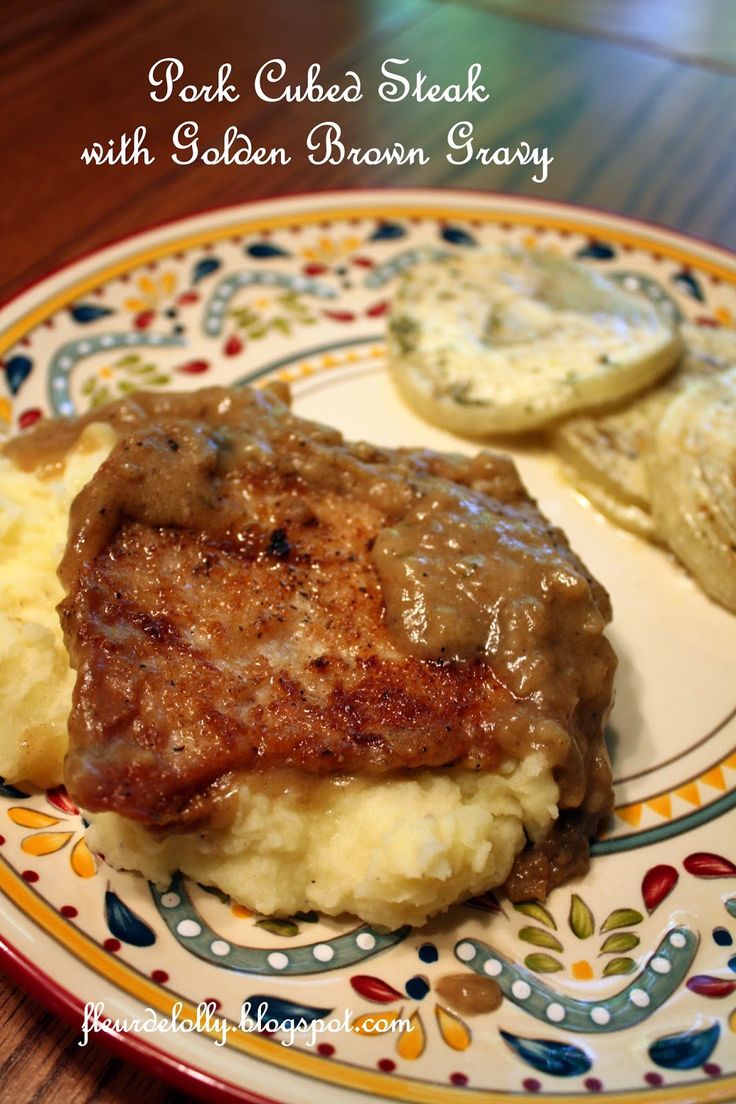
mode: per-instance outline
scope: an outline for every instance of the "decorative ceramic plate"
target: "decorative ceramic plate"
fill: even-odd
[[[5,785],[0,798],[0,923],[6,968],[58,1012],[79,1023],[85,1002],[97,1002],[112,1021],[105,1034],[126,1054],[192,1091],[224,1099],[341,1102],[380,1097],[405,1101],[572,1100],[591,1092],[609,1101],[727,1101],[736,1094],[736,618],[709,601],[666,553],[610,525],[562,480],[554,457],[525,449],[516,456],[527,486],[612,594],[615,618],[610,634],[620,659],[611,741],[618,806],[586,878],[555,890],[546,904],[512,904],[489,894],[420,929],[387,934],[310,914],[278,921],[254,915],[185,880],[158,892],[137,875],[115,872],[85,848],[83,822],[63,791],[37,792]],[[397,276],[427,246],[441,253],[461,253],[501,241],[532,243],[579,258],[704,326],[727,324],[736,316],[736,257],[708,245],[609,215],[537,201],[463,193],[398,191],[289,198],[199,216],[118,244],[60,272],[14,301],[0,315],[4,384],[0,420],[5,434],[30,426],[42,413],[73,414],[141,387],[178,389],[279,378],[292,382],[297,412],[382,444],[470,450],[471,446],[421,422],[396,397],[384,367],[384,316]],[[442,998],[442,978],[459,973],[495,978],[503,995],[498,1009],[479,1015],[461,1015]],[[256,1021],[240,1018],[248,1001]]]

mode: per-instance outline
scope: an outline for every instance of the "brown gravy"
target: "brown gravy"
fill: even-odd
[[[440,998],[461,1015],[470,1016],[493,1012],[502,1004],[503,996],[500,986],[494,979],[471,973],[441,975],[435,984],[435,991]]]
[[[261,391],[214,388],[186,394],[139,394],[73,420],[47,421],[4,447],[5,453],[24,469],[57,465],[89,422],[106,420],[122,436],[119,444],[72,506],[69,542],[58,573],[69,595],[124,524],[194,530],[223,540],[248,522],[243,493],[231,493],[236,480],[294,479],[313,493],[345,495],[383,518],[369,552],[385,606],[384,626],[394,649],[410,658],[449,669],[484,664],[517,704],[493,730],[493,739],[505,754],[521,759],[532,750],[541,750],[554,768],[560,791],[560,808],[577,811],[561,818],[547,842],[521,857],[508,886],[514,896],[544,895],[545,887],[587,864],[587,837],[612,804],[610,768],[602,734],[611,699],[615,658],[602,630],[611,613],[607,595],[570,550],[563,535],[546,522],[526,493],[511,460],[485,452],[473,458],[345,443],[338,431],[293,417],[284,401],[286,389],[276,386]]]

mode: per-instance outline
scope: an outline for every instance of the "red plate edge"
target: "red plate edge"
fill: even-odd
[[[45,281],[113,246],[122,246],[157,230],[175,230],[196,218],[252,207],[269,200],[296,200],[315,197],[336,198],[363,192],[384,193],[389,204],[392,194],[401,196],[413,192],[437,192],[448,198],[456,194],[458,198],[508,198],[532,209],[536,203],[546,204],[563,210],[582,211],[594,217],[612,217],[654,232],[658,231],[714,250],[732,261],[736,252],[720,242],[668,225],[610,209],[577,203],[573,200],[457,186],[395,186],[352,187],[340,189],[318,189],[306,192],[290,192],[254,197],[234,203],[216,204],[173,218],[156,221],[132,232],[128,232],[61,262],[43,275],[32,279],[0,302],[0,309],[4,310]],[[105,1029],[95,1033],[101,1045],[113,1055],[210,1104],[284,1104],[275,1100],[216,1077],[194,1066],[186,1065],[130,1032],[118,1032]],[[78,998],[47,975],[0,934],[0,967],[9,978],[47,1010],[81,1033],[85,1007]]]
[[[132,1063],[176,1088],[211,1104],[281,1104],[275,1100],[216,1077],[194,1066],[183,1064],[156,1047],[129,1032],[120,1032],[107,1029],[95,1033],[101,1045],[116,1057]],[[0,965],[7,976],[47,1010],[81,1033],[84,1016],[84,1004],[65,988],[50,978],[4,937],[0,935]]]

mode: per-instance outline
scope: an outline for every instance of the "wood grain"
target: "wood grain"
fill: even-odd
[[[376,0],[370,2],[268,0],[260,5],[234,0],[17,0],[5,4],[0,34],[0,147],[5,156],[0,182],[1,299],[87,251],[157,223],[207,208],[270,195],[334,188],[410,185],[504,190],[602,207],[663,223],[736,247],[736,213],[733,196],[736,107],[733,7],[728,0],[627,0],[623,3],[523,0]],[[181,1102],[186,1098],[92,1045],[81,1051],[76,1036],[7,981],[0,982],[0,1100],[116,1104],[138,1097],[154,1104]],[[171,131],[184,118],[198,121],[205,141],[213,144],[231,123],[248,133],[256,145],[284,144],[295,156],[290,166],[176,166],[169,158]],[[261,103],[251,86],[257,67],[271,57],[284,57],[292,80],[302,80],[310,62],[321,62],[326,81],[338,80],[350,68],[360,73],[367,94],[360,105]],[[470,63],[480,62],[492,98],[484,105],[385,103],[376,96],[381,61],[405,57],[439,83],[462,81]],[[308,165],[303,142],[312,124],[325,119],[338,121],[350,146],[422,145],[432,157],[427,166]],[[445,158],[447,129],[458,119],[472,120],[480,146],[515,146],[522,140],[549,148],[555,159],[547,182],[534,184],[528,168],[449,164]],[[219,64],[229,61],[242,98],[235,104],[152,103],[146,73],[156,58],[181,57],[188,82],[212,82]],[[84,146],[130,130],[145,123],[156,162],[149,166],[86,167],[79,158]]]
[[[0,175],[0,208],[5,262],[0,280],[1,299],[81,253],[148,226],[198,210],[272,194],[333,188],[392,185],[451,186],[516,192],[581,202],[658,221],[734,246],[736,242],[732,152],[736,145],[735,78],[452,3],[412,0],[396,5],[384,0],[367,7],[328,0],[309,6],[269,0],[254,39],[247,8],[236,0],[211,0],[205,19],[198,0],[130,0],[125,5],[72,0],[53,6],[46,22],[40,9],[6,26],[0,71],[5,103],[13,106],[0,120],[0,145],[12,155],[13,171]],[[480,61],[492,96],[488,105],[385,103],[375,93],[382,59],[406,57],[440,83],[461,80],[472,61]],[[303,79],[309,61],[321,59],[327,80],[337,80],[351,67],[360,73],[367,91],[362,104],[265,104],[256,98],[251,83],[260,63],[282,55],[294,80]],[[282,144],[294,154],[290,166],[177,166],[170,161],[171,132],[177,123],[189,117],[200,124],[204,144],[215,144],[230,123],[248,133],[256,145]],[[427,166],[310,166],[305,157],[304,138],[316,121],[333,118],[342,126],[347,144],[358,146],[420,142],[432,156]],[[153,103],[148,96],[147,71],[157,57],[180,56],[191,82],[212,81],[221,61],[231,60],[242,99],[236,104]],[[515,148],[520,140],[549,148],[555,159],[546,183],[533,184],[529,168],[448,164],[446,134],[452,122],[466,118],[474,124],[478,146]],[[149,166],[85,166],[79,156],[88,143],[130,131],[145,123],[156,162]]]
[[[142,1072],[135,1066],[110,1057],[101,1045],[88,1044],[85,1048],[79,1048],[80,1034],[70,1027],[65,1026],[5,978],[0,975],[0,1100],[29,1104],[91,1104],[115,1104],[140,1098],[148,1104],[181,1104],[189,1098]]]

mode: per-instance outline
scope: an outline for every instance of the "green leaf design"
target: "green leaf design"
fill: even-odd
[[[555,930],[557,926],[551,914],[537,901],[521,901],[513,904],[513,908],[524,915],[536,920]]]
[[[569,925],[576,937],[582,940],[588,938],[594,933],[595,927],[594,917],[590,909],[579,895],[573,894],[571,900],[570,910],[568,920]]]
[[[524,963],[527,968],[535,972],[542,973],[549,973],[559,971],[563,969],[562,963],[550,955],[542,953],[536,953],[528,955],[524,960]]]
[[[643,915],[635,909],[625,908],[619,908],[612,911],[601,926],[600,931],[604,933],[613,929],[637,925],[643,921]]]
[[[129,353],[115,360],[114,367],[120,367],[125,368],[137,364],[141,358],[140,354],[136,353]]]
[[[257,926],[275,935],[283,937],[293,937],[299,933],[299,927],[295,922],[289,919],[266,918],[255,922]]]
[[[249,308],[245,307],[246,308],[234,309],[229,313],[239,327],[245,328],[258,321],[259,317],[256,313]]]
[[[636,934],[629,932],[619,932],[609,936],[602,945],[600,951],[601,954],[617,953],[623,953],[631,950],[640,944],[640,939]]]
[[[559,940],[549,932],[539,928],[528,926],[519,930],[519,938],[529,943],[561,952],[563,951],[563,947]]]
[[[609,961],[603,971],[603,976],[608,976],[626,974],[630,973],[636,968],[636,964],[634,960],[628,957],[619,957]]]
[[[112,395],[106,386],[101,386],[92,396],[90,403],[90,408],[95,408],[104,404],[112,400]]]
[[[291,335],[294,322],[302,325],[315,323],[316,319],[307,305],[301,302],[293,292],[285,292],[274,298],[271,309],[281,313],[270,314],[257,311],[248,306],[233,309],[229,312],[238,327],[249,340],[261,340],[274,331],[286,336]]]

